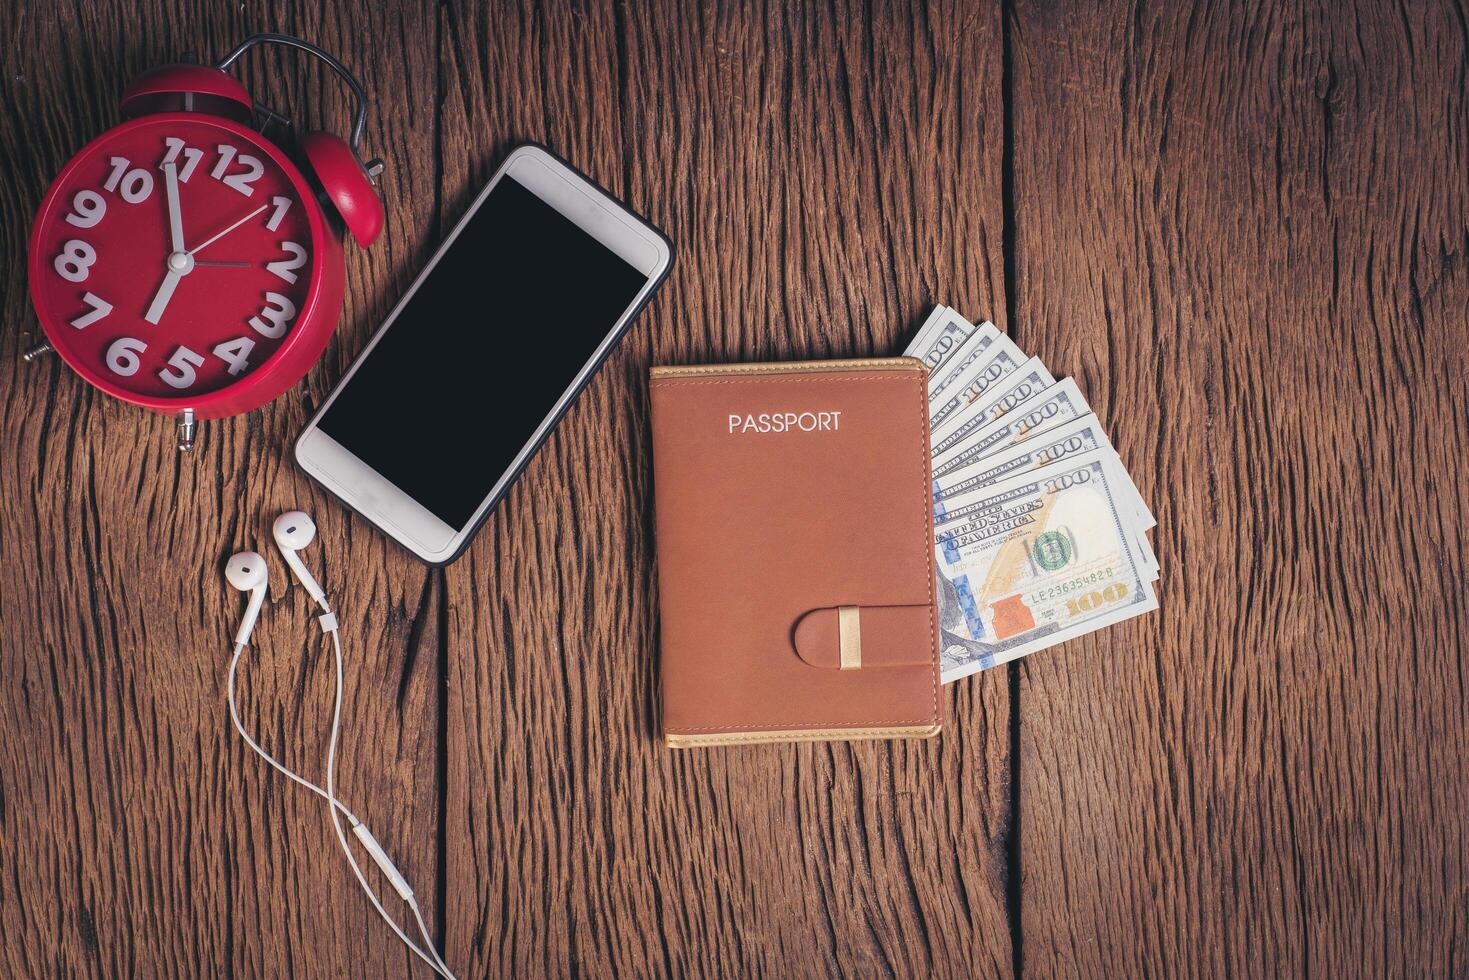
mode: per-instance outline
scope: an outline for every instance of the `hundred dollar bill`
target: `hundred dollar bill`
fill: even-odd
[[[929,382],[929,394],[930,404],[941,404],[959,388],[953,386],[962,378],[966,376],[965,372],[978,362],[987,361],[1003,351],[1009,355],[1009,360],[1017,364],[1024,361],[1025,357],[1008,337],[1004,336],[992,323],[986,322],[978,327],[963,343],[941,370],[931,372]]]
[[[949,512],[943,502],[1022,473],[1045,466],[1078,453],[1101,449],[1113,450],[1095,415],[1087,415],[1055,427],[1040,437],[1031,439],[1000,452],[971,462],[933,480],[935,520],[942,520]]]
[[[1124,497],[1130,497],[1127,516],[1139,563],[1151,583],[1160,577],[1158,563],[1145,532],[1156,524],[1120,459],[1110,447],[1102,447],[1106,461],[1117,478],[1118,487]],[[1024,467],[1012,465],[1032,457],[1034,444],[1040,443],[1054,446],[1065,426],[1059,426],[999,456],[988,457],[975,466],[1008,470],[1010,477],[1021,472],[1036,478],[1044,478],[1054,467],[1065,466],[1067,452],[1039,466]],[[991,487],[1002,480],[992,480],[961,491],[947,498],[935,497],[934,510],[936,524],[964,520],[990,504]],[[1073,446],[1077,440],[1073,438],[1065,441]]]
[[[962,495],[970,496],[990,485],[1021,473],[1056,464],[1069,457],[1095,450],[1105,450],[1115,459],[1115,450],[1093,413],[1052,427],[1034,437],[994,454],[973,461],[933,479],[935,521],[941,520],[955,510]],[[1128,498],[1139,527],[1144,529],[1157,525],[1146,504],[1126,470],[1121,469]]]
[[[940,305],[936,307],[905,350],[905,355],[920,358],[929,369],[931,379],[935,372],[942,372],[947,361],[978,328],[948,307]]]
[[[1072,379],[1065,379],[1017,406],[998,420],[970,434],[968,439],[934,455],[932,464],[934,476],[947,475],[955,469],[1016,444],[1055,425],[1091,413],[1091,409]]]
[[[942,420],[938,420],[931,412],[931,452],[936,456],[966,441],[970,435],[996,420],[1010,410],[1055,384],[1054,379],[1038,358],[1031,358],[988,389],[979,400],[967,406],[962,406]]]
[[[945,683],[1156,608],[1157,600],[1143,566],[1115,467],[1100,449],[1071,458],[1064,463],[992,485],[990,504],[957,521],[944,521],[936,530],[942,677]]]
[[[1032,358],[1029,362],[1013,343],[1007,346],[993,348],[989,357],[978,359],[946,383],[937,400],[930,399],[930,429],[934,432],[947,420],[965,408],[981,400],[1002,380],[1033,361],[1038,365],[1039,361]]]
[[[1140,567],[1151,583],[1159,579],[1159,566],[1145,532],[1156,524],[1131,479],[1114,451],[1106,448],[1105,457],[1124,496],[1133,496],[1127,516]],[[993,482],[962,492],[948,499],[934,499],[935,524],[964,520],[988,504]],[[1054,468],[1065,465],[1065,459],[1058,459],[1046,465],[1021,471],[1035,478],[1042,478]],[[1030,441],[1039,442],[1050,440],[1061,427]],[[991,457],[982,463],[987,464],[998,457]],[[1016,450],[1027,450],[1024,445]]]

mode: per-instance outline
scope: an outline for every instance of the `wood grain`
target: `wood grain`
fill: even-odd
[[[270,774],[232,735],[223,704],[227,640],[243,604],[219,574],[229,552],[269,546],[269,521],[292,505],[315,514],[321,537],[304,556],[336,598],[348,653],[343,792],[409,875],[450,964],[462,975],[975,976],[1464,975],[1469,941],[1466,551],[1469,299],[1465,85],[1469,17],[1456,5],[1243,5],[841,2],[831,5],[582,2],[234,4],[102,1],[61,8],[31,1],[0,8],[0,316],[0,967],[7,976],[429,976],[370,910],[341,859],[321,802]],[[929,744],[771,746],[673,753],[657,745],[657,619],[645,378],[649,364],[895,352],[936,301],[994,321],[1083,387],[1159,517],[1160,612],[946,688],[947,731]],[[95,394],[57,362],[18,363],[35,329],[23,272],[28,223],[50,179],[82,143],[117,121],[116,96],[131,74],[190,50],[212,58],[261,28],[301,34],[341,54],[374,93],[366,150],[386,160],[387,235],[368,252],[348,246],[348,302],[336,340],[303,385],[261,412],[208,425],[195,457],[177,457],[167,421]],[[427,572],[286,463],[288,443],[511,145],[544,141],[664,228],[677,244],[675,272],[460,562]],[[246,718],[311,775],[323,766],[332,668],[305,597],[272,557],[273,589],[245,674]],[[261,100],[332,129],[349,118],[344,92],[308,61],[252,56],[243,74]]]
[[[1469,888],[1464,814],[1469,801],[1465,657],[1466,378],[1465,22],[1462,8],[1423,4],[1392,10],[1369,4],[1198,7],[1019,4],[1012,23],[1016,319],[1019,341],[1079,380],[1157,513],[1161,612],[1027,660],[1019,670],[1023,968],[1042,976],[1462,976],[1469,968]]]
[[[235,8],[95,3],[70,11],[39,4],[4,11],[5,83],[0,139],[9,166],[3,183],[5,326],[0,342],[0,482],[1,648],[4,663],[3,862],[0,957],[9,976],[152,975],[190,976],[381,975],[404,972],[408,957],[356,892],[319,800],[273,776],[232,734],[223,703],[228,644],[243,603],[222,581],[223,560],[246,546],[271,556],[269,522],[295,505],[316,512],[323,532],[304,558],[325,575],[348,629],[347,738],[339,769],[344,799],[366,814],[405,870],[431,882],[436,869],[438,668],[437,595],[427,574],[365,528],[354,526],[284,460],[288,441],[305,419],[305,406],[295,393],[246,418],[208,424],[193,457],[178,457],[168,421],[95,394],[55,360],[23,366],[24,331],[35,329],[24,280],[25,234],[42,192],[70,154],[117,119],[116,96],[132,74],[191,50],[216,58],[264,20],[308,37],[358,37],[343,54],[375,92],[393,92],[369,116],[369,146],[396,160],[386,187],[392,236],[370,253],[348,250],[350,297],[339,338],[307,388],[323,392],[422,257],[408,246],[427,230],[436,198],[417,175],[432,170],[434,52],[412,43],[432,9],[244,15]],[[243,678],[247,721],[288,759],[320,780],[330,708],[330,657],[315,630],[308,600],[272,556],[272,590]],[[299,59],[262,55],[249,58],[243,74],[261,102],[320,106],[306,118],[345,125],[348,104],[332,80]]]
[[[1004,889],[1009,696],[1002,676],[953,694],[945,740],[925,745],[788,746],[672,754],[656,741],[656,609],[645,383],[649,364],[895,351],[938,293],[986,306],[1001,292],[997,9],[975,17],[957,36],[958,10],[881,9],[868,25],[857,8],[794,13],[780,5],[739,12],[634,3],[563,18],[553,9],[445,16],[444,185],[471,193],[503,155],[481,133],[550,143],[665,229],[678,245],[677,265],[664,290],[558,430],[466,558],[449,570],[448,882],[450,958],[475,975],[1009,974],[1011,958]]]

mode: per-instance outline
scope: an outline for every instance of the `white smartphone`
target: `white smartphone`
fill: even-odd
[[[659,231],[542,146],[528,145],[514,149],[298,437],[294,456],[306,473],[421,559],[437,566],[457,557],[666,275],[672,263],[671,245]]]

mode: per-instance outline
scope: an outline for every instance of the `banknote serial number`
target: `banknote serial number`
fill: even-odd
[[[1036,593],[1035,599],[1040,600],[1065,596],[1112,578],[1115,571],[1111,566],[1094,570],[1087,574],[1045,588]]]

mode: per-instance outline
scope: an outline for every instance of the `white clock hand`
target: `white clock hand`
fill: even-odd
[[[173,161],[163,164],[165,178],[166,196],[171,239],[171,251],[175,253],[185,252],[186,248],[183,235],[180,206],[177,168]]]
[[[191,256],[228,234],[243,224],[267,209],[270,205],[262,204],[259,208],[247,214],[205,241],[189,250],[186,254]]]
[[[153,324],[157,325],[181,278],[180,273],[170,270],[166,274],[143,319]]]

